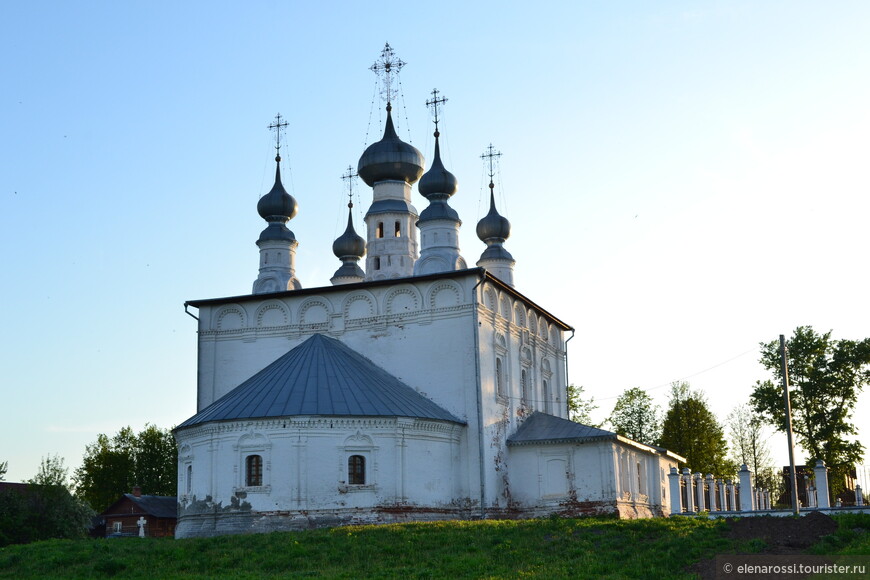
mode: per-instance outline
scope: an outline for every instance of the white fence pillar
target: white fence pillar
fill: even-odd
[[[715,495],[715,483],[714,478],[712,474],[707,474],[706,481],[707,491],[705,495],[706,501],[706,509],[710,511],[715,511],[715,506],[716,502]]]
[[[754,500],[754,495],[752,487],[752,475],[746,464],[743,464],[738,474],[739,475],[740,495],[740,511],[752,511],[755,509]]]
[[[737,497],[735,483],[731,480],[727,480],[728,507],[729,511],[738,511],[737,504]]]
[[[668,475],[670,495],[671,514],[677,514],[682,513],[682,501],[680,481],[680,475],[676,467],[671,467]]]
[[[693,477],[695,484],[697,511],[702,511],[705,509],[704,494],[704,483],[703,476],[700,472],[696,472]]]
[[[816,489],[817,489],[817,499],[819,508],[829,508],[830,506],[829,490],[828,486],[827,469],[823,461],[822,460],[818,460],[814,469]]]
[[[855,493],[856,501],[856,506],[861,507],[864,505],[863,496],[863,491],[860,485],[856,485]]]
[[[718,488],[719,507],[719,511],[727,511],[726,492],[724,481],[722,478],[716,480],[717,490]]]
[[[688,467],[683,469],[683,479],[685,484],[686,496],[686,512],[695,512],[693,479]]]

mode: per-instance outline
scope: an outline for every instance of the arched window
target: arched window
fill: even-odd
[[[366,481],[365,466],[365,457],[361,455],[353,455],[348,458],[348,483],[352,485],[364,485]]]
[[[504,381],[502,362],[501,358],[496,358],[495,364],[496,370],[496,392],[498,396],[503,397],[505,396]]]
[[[380,268],[380,257],[374,257],[374,268],[375,270],[379,270]]]
[[[401,235],[401,226],[400,221],[396,221],[395,224],[395,237],[400,237]]]
[[[384,236],[384,229],[383,222],[379,222],[377,225],[376,230],[376,238],[383,238]]]
[[[527,406],[529,405],[529,395],[528,388],[527,375],[526,370],[521,370],[521,404]]]
[[[546,413],[551,413],[550,391],[549,386],[548,380],[542,380],[543,402],[543,411]]]
[[[250,455],[246,457],[246,469],[245,471],[246,477],[245,476],[246,486],[262,486],[262,457],[259,455]]]
[[[186,474],[186,494],[190,494],[192,487],[192,465],[187,465]]]

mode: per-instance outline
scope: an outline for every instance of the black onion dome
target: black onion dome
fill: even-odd
[[[349,208],[348,224],[344,233],[333,242],[333,252],[335,256],[339,258],[348,257],[356,257],[360,258],[365,255],[366,248],[364,239],[355,232],[352,221],[352,215]]]
[[[296,201],[285,189],[281,181],[280,170],[280,157],[276,157],[276,173],[275,182],[271,190],[259,199],[257,206],[257,210],[260,216],[267,221],[285,222],[294,217],[298,210],[298,205]]]
[[[402,141],[396,133],[392,120],[389,106],[388,105],[386,125],[383,138],[366,149],[360,158],[358,165],[358,174],[368,186],[372,186],[377,182],[389,180],[404,181],[411,184],[420,179],[424,169],[424,159],[421,152],[411,145]]]
[[[510,235],[510,222],[496,211],[493,193],[491,191],[491,200],[490,209],[487,215],[478,222],[476,230],[478,238],[483,241],[490,239],[495,239],[506,240]]]
[[[456,177],[444,167],[440,156],[439,135],[436,130],[435,137],[435,148],[434,159],[431,167],[421,178],[418,185],[419,192],[426,197],[438,194],[448,196],[452,196],[456,191],[458,187],[458,181]]]

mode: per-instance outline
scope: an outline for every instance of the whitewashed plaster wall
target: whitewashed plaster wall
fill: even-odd
[[[564,333],[561,327],[551,321],[532,305],[494,284],[484,283],[480,287],[479,308],[479,359],[481,382],[481,397],[484,431],[484,473],[486,493],[485,505],[508,509],[515,498],[516,485],[511,482],[516,470],[508,463],[506,438],[515,432],[524,417],[537,410],[567,419]],[[527,397],[523,397],[522,377],[525,371]],[[497,366],[501,366],[502,389],[498,389],[499,373]],[[544,397],[544,381],[547,381],[547,397]]]
[[[528,445],[511,446],[509,453],[514,498],[520,505],[535,506],[545,506],[562,503],[570,499],[582,502],[613,502],[617,499],[613,489],[613,471],[609,467],[614,449],[609,441],[598,442]]]
[[[235,497],[249,503],[251,510],[261,512],[361,508],[407,504],[422,506],[445,506],[469,496],[457,460],[462,426],[448,422],[394,418],[374,419],[334,419],[318,417],[299,417],[292,420],[240,421],[201,425],[178,432],[180,452],[178,497],[182,505],[211,496],[211,502],[229,506]],[[245,486],[245,458],[253,453],[263,458],[262,486]],[[347,480],[348,459],[352,454],[366,457],[366,482],[362,485],[350,485]]]
[[[592,441],[584,443],[573,443],[541,445],[522,445],[510,447],[509,456],[513,498],[520,506],[547,507],[565,504],[570,501],[595,503],[616,507],[619,502],[627,502],[645,509],[668,510],[667,484],[661,479],[676,462],[659,454],[617,441]]]
[[[198,410],[202,409],[317,332],[335,337],[469,424],[460,443],[459,463],[463,489],[468,489],[472,499],[488,506],[507,507],[510,491],[505,440],[517,428],[519,419],[536,409],[566,418],[564,332],[534,305],[490,282],[481,283],[476,271],[447,278],[402,281],[392,285],[377,285],[364,289],[325,288],[320,292],[200,306]],[[496,357],[502,358],[505,396],[496,395]],[[520,379],[525,370],[529,394],[524,404]],[[543,383],[546,379],[550,398],[544,401]],[[475,291],[479,305],[475,314],[473,296]],[[482,410],[478,416],[478,395]]]

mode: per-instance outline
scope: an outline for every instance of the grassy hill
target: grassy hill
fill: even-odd
[[[0,549],[0,578],[212,578],[221,577],[244,578],[295,577],[340,578],[695,578],[691,567],[715,554],[764,551],[767,547],[762,539],[729,539],[726,521],[695,518],[628,520],[594,518],[550,520],[444,522],[334,528],[294,533],[279,533],[183,540],[130,538],[102,540],[50,541]],[[816,549],[822,553],[870,554],[870,523],[870,515],[839,519],[840,531],[824,539]]]

